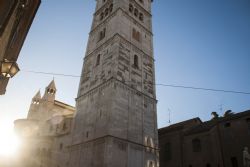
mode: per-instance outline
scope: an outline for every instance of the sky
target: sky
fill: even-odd
[[[167,84],[209,88],[248,92],[250,92],[250,0],[154,0],[152,13],[153,17],[154,53],[157,84]],[[20,53],[18,61],[21,70],[9,83],[6,94],[0,97],[0,126],[6,126],[6,128],[12,128],[14,120],[26,117],[32,98],[40,88],[42,95],[45,88],[54,77],[58,89],[56,99],[74,106],[80,78],[48,75],[31,73],[27,71],[35,71],[79,75],[81,71],[93,14],[95,7],[95,1],[91,0],[43,0]],[[204,121],[211,119],[211,112],[215,111],[222,115],[225,111],[230,109],[234,112],[241,112],[250,109],[250,95],[207,91],[160,86],[156,86],[158,105],[157,103],[158,123],[159,128],[195,117],[199,117]]]

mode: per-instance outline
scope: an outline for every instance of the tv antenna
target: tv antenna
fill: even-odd
[[[220,113],[222,113],[223,109],[223,105],[222,102],[219,106]]]
[[[168,123],[171,124],[171,111],[168,107],[169,120]]]

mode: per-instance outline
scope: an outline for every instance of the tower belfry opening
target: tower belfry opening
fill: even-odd
[[[90,33],[86,53],[83,64],[82,75],[76,100],[76,111],[74,123],[72,130],[72,142],[69,148],[70,153],[69,167],[139,167],[152,166],[156,167],[158,163],[158,140],[157,123],[155,85],[155,76],[153,50],[152,20],[151,9],[152,0],[96,0],[96,8]]]

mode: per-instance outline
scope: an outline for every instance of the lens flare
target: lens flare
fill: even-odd
[[[0,157],[5,157],[14,156],[17,152],[21,144],[20,140],[14,132],[13,126],[11,126],[11,124],[0,122],[0,131],[1,135],[0,140]]]

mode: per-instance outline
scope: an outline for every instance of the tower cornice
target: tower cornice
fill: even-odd
[[[81,95],[76,98],[75,100],[79,100],[79,99],[87,96],[100,89],[102,89],[107,86],[115,82],[119,84],[121,84],[127,88],[128,89],[132,91],[136,94],[140,94],[156,102],[157,104],[157,99],[156,99],[153,97],[151,97],[144,93],[140,91],[135,89],[123,82],[113,77],[110,78],[102,83],[93,88]]]
[[[84,60],[86,59],[97,51],[99,50],[104,46],[109,44],[109,42],[110,44],[112,40],[115,39],[116,35],[117,36],[122,39],[126,42],[133,46],[135,48],[143,53],[143,55],[145,55],[149,58],[155,62],[155,58],[154,60],[153,55],[151,56],[146,53],[141,49],[139,48],[131,42],[129,41],[118,33],[115,34],[110,38],[103,43],[99,46],[95,48],[92,52],[88,53],[87,52],[84,58]]]

